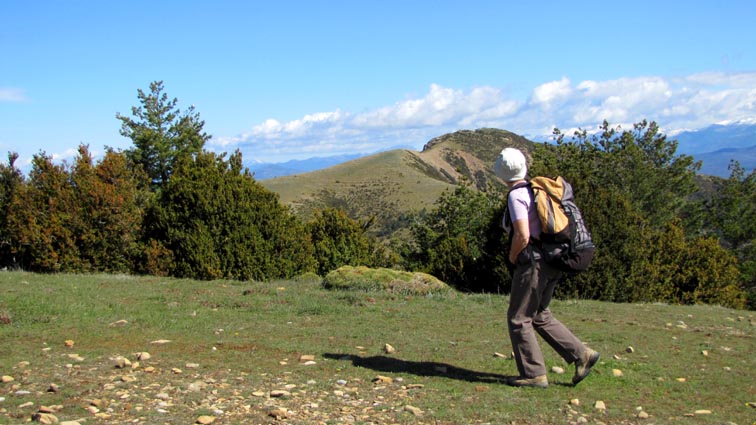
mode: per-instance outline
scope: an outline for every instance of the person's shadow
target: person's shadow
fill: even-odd
[[[353,366],[366,368],[381,372],[398,373],[408,373],[420,376],[436,376],[472,382],[487,383],[497,383],[506,384],[510,376],[470,370],[443,363],[433,362],[421,362],[404,360],[385,356],[375,356],[363,357],[351,354],[326,353],[322,356],[326,358],[345,361],[351,361]]]

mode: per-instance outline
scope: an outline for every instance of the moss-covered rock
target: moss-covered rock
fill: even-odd
[[[407,272],[384,268],[376,268],[343,266],[327,274],[323,281],[323,288],[330,289],[372,291],[386,291],[394,293],[418,295],[425,295],[452,292],[452,288],[445,283],[429,274],[418,272]]]

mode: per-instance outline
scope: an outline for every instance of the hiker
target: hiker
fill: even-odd
[[[547,370],[536,336],[536,332],[569,363],[575,363],[575,372],[572,381],[575,385],[586,377],[599,358],[599,353],[587,347],[564,325],[552,315],[549,306],[556,284],[563,278],[563,272],[547,264],[537,245],[541,228],[534,202],[533,191],[526,178],[527,171],[526,158],[519,149],[507,148],[501,151],[494,165],[494,171],[509,187],[506,213],[503,221],[510,238],[509,264],[512,275],[512,287],[507,315],[509,334],[519,375],[508,380],[510,386],[548,388]]]

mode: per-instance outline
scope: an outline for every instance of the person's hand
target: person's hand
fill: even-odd
[[[516,265],[512,262],[510,261],[508,257],[507,258],[505,261],[505,265],[511,276],[513,273],[516,268]]]

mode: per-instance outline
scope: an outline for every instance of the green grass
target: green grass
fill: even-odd
[[[15,379],[0,386],[0,423],[25,423],[40,406],[51,406],[60,420],[78,420],[94,423],[191,423],[202,414],[218,414],[215,423],[460,423],[571,423],[583,415],[591,423],[753,423],[756,411],[745,404],[756,401],[756,320],[754,313],[709,306],[628,305],[585,301],[555,301],[551,309],[583,340],[603,355],[591,376],[575,388],[570,385],[572,370],[545,343],[541,343],[549,366],[562,366],[567,373],[548,375],[552,385],[546,390],[510,388],[500,381],[517,373],[513,360],[495,357],[493,352],[510,353],[505,318],[508,298],[496,295],[459,295],[408,296],[378,292],[326,291],[313,279],[264,283],[221,281],[207,282],[161,278],[100,275],[41,275],[17,272],[0,272],[0,374]],[[134,353],[144,351],[153,356],[132,370],[116,369],[112,359],[122,355],[135,362]],[[85,409],[91,399],[100,399],[100,419]],[[275,407],[287,409],[289,417],[278,421],[268,414]],[[298,360],[302,354],[315,356],[315,365],[306,365]],[[270,390],[288,390],[289,396],[270,398]],[[393,378],[393,383],[372,383],[379,374]],[[636,417],[638,405],[652,417],[644,421]],[[608,409],[602,413],[592,407],[597,400],[604,401]],[[404,408],[407,404],[424,411],[418,418]],[[387,342],[397,349],[392,355],[382,351]],[[47,392],[52,382],[60,387],[58,392]],[[623,377],[613,377],[612,369],[622,370]],[[163,339],[172,341],[162,345],[151,342]],[[711,414],[694,414],[698,410],[711,410]],[[125,374],[136,380],[124,383]]]

